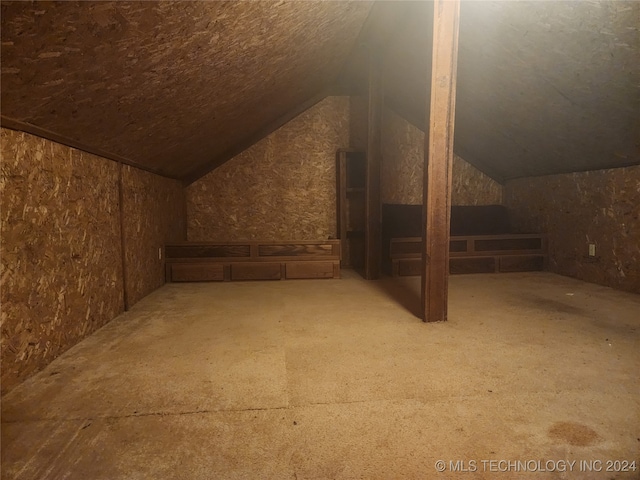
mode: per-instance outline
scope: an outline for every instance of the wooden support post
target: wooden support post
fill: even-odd
[[[348,227],[348,218],[347,214],[348,210],[347,195],[347,152],[344,150],[338,150],[336,156],[336,185],[337,199],[336,203],[337,211],[337,235],[340,240],[341,245],[340,252],[340,258],[341,266],[347,266],[349,262],[347,257],[348,245],[347,233]]]
[[[365,246],[365,278],[370,280],[379,278],[381,265],[381,195],[380,191],[381,159],[381,130],[383,101],[384,95],[382,81],[381,58],[374,46],[369,52],[368,95],[367,149],[366,188]]]
[[[455,104],[459,19],[460,0],[434,0],[433,35],[429,114],[425,131],[424,202],[425,227],[423,231],[422,276],[422,312],[424,321],[443,321],[447,319],[451,191],[453,152]]]
[[[123,171],[124,167],[121,162],[118,166],[118,185],[119,207],[119,219],[120,237],[121,263],[123,287],[123,301],[124,311],[128,311],[130,309],[128,293],[128,265],[126,257],[126,241],[124,217],[124,212]]]

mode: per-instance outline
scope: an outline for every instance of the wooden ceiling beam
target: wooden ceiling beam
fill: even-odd
[[[381,165],[382,161],[381,142],[382,118],[384,102],[384,93],[382,69],[382,59],[379,53],[371,48],[369,54],[368,83],[368,101],[366,166],[365,219],[365,278],[369,280],[379,279],[381,266]]]

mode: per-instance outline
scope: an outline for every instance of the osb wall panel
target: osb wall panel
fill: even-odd
[[[2,174],[0,182],[2,203],[0,256],[1,260],[1,332],[2,390],[3,394],[123,311],[118,185],[118,164],[29,134],[1,129]]]
[[[188,237],[189,241],[218,240],[224,241],[257,239],[262,240],[315,240],[336,236],[336,149],[348,146],[349,139],[349,97],[328,97],[228,162],[187,187]]]
[[[460,157],[455,154],[453,163],[452,186],[452,205],[489,205],[502,204],[504,187],[500,184],[481,172],[473,166]]]
[[[381,186],[382,203],[422,205],[423,196],[424,133],[390,110],[385,108],[383,119],[382,150],[383,157]],[[452,196],[452,205],[483,205],[502,204],[504,187],[456,155],[453,163]]]
[[[419,205],[423,203],[423,174],[424,152],[424,133],[388,109],[383,111],[382,140],[382,163],[381,194],[383,203],[396,204],[406,204]]]
[[[640,293],[640,166],[625,168],[519,179],[508,182],[506,186],[506,201],[514,227],[521,232],[540,232],[549,234],[549,269],[553,272],[620,289]],[[588,257],[588,243],[596,244],[596,257]]]
[[[184,190],[180,182],[127,166],[123,166],[122,178],[123,196],[123,220],[126,263],[126,288],[128,304],[131,306],[146,295],[164,284],[164,262],[159,256],[159,250],[166,243],[186,240],[186,212],[184,200]]]

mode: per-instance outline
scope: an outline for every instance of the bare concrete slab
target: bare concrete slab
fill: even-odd
[[[326,280],[167,285],[75,347],[2,399],[2,478],[139,479],[176,478],[370,479],[423,478],[540,478],[640,479],[640,297],[548,273],[452,276],[448,323],[425,324],[415,317],[420,279],[410,278],[366,282],[348,271],[341,281]],[[606,472],[607,461],[636,461],[636,471],[614,462]],[[444,472],[435,468],[438,460],[444,460]]]

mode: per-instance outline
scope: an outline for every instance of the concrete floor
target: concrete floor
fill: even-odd
[[[608,460],[640,461],[640,297],[546,273],[452,276],[449,323],[423,324],[406,309],[417,306],[419,278],[367,282],[348,272],[342,280],[295,281],[165,285],[2,399],[2,478],[39,479],[311,479],[566,478],[595,479],[640,478],[640,471],[616,472],[625,466]],[[445,461],[445,472],[437,473],[437,460]],[[451,472],[456,463],[470,472]],[[590,461],[591,473],[581,461]]]

